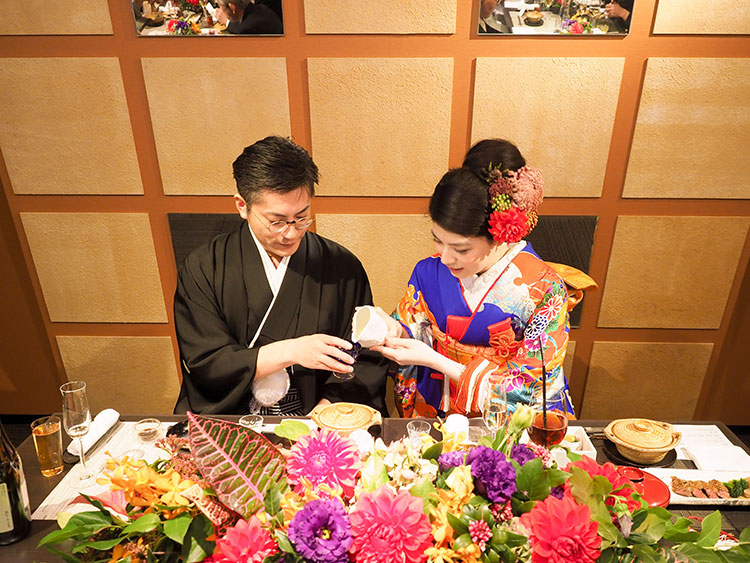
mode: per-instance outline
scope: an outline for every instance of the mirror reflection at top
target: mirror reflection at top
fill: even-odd
[[[249,35],[283,35],[282,0],[131,0],[136,30],[139,36],[226,36]]]
[[[479,11],[478,34],[483,35],[501,34],[524,35],[621,35],[629,32],[634,0],[479,0]]]

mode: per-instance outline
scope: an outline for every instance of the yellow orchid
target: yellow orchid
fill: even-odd
[[[182,479],[180,475],[175,471],[171,469],[158,477],[153,483],[155,488],[163,492],[160,497],[161,502],[168,506],[186,506],[192,502],[180,494],[195,484],[192,480],[186,479]]]

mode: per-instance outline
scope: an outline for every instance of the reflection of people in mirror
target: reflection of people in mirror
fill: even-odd
[[[616,0],[618,1],[607,3],[604,7],[605,13],[610,19],[619,20],[625,31],[629,30],[634,0]]]
[[[276,11],[274,10],[275,6],[273,1],[254,3],[250,0],[218,0],[219,7],[216,12],[216,20],[225,25],[228,32],[234,34],[283,34],[283,23]]]
[[[479,24],[478,33],[507,33],[508,31],[503,24],[498,22],[493,14],[500,4],[499,0],[480,0],[479,17]]]

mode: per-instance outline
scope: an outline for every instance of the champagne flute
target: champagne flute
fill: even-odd
[[[504,428],[507,418],[507,394],[500,384],[494,384],[488,389],[482,405],[482,412],[484,424],[494,436],[501,427]]]
[[[82,440],[83,436],[87,434],[89,430],[91,422],[91,417],[86,394],[86,383],[82,381],[72,381],[62,385],[60,389],[63,399],[63,425],[66,432],[71,438],[77,439],[79,448],[79,454],[81,465],[81,471],[80,480],[90,479],[93,475],[86,466]]]

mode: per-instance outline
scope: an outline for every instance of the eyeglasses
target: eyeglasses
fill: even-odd
[[[288,226],[292,226],[297,230],[301,231],[307,229],[314,221],[314,217],[308,217],[302,218],[292,221],[286,221],[282,220],[276,221],[270,221],[258,215],[254,211],[250,210],[264,225],[271,233],[280,233],[286,230]]]

